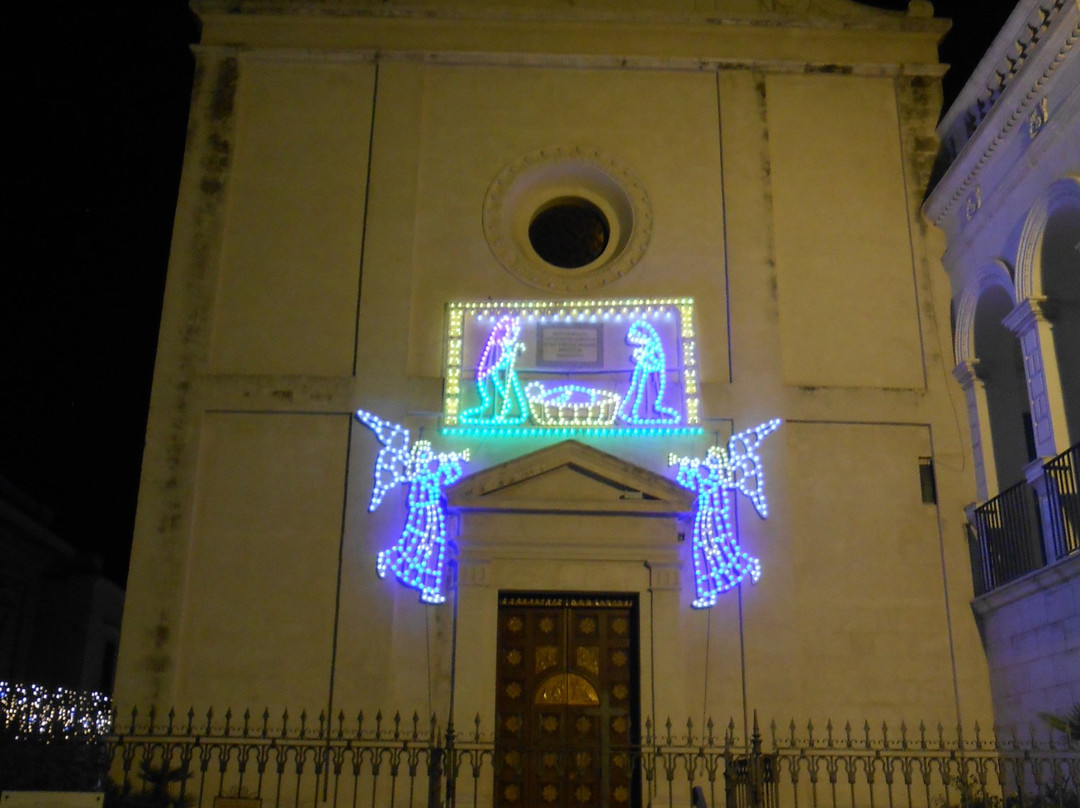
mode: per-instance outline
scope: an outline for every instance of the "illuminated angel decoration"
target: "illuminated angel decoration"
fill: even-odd
[[[667,369],[665,353],[660,337],[652,326],[643,320],[634,321],[627,334],[625,342],[635,346],[632,355],[634,366],[629,389],[623,400],[620,415],[626,421],[633,424],[671,424],[679,422],[680,416],[677,411],[663,404],[665,394]]]
[[[429,441],[420,440],[410,446],[409,431],[401,425],[390,422],[364,410],[357,410],[356,418],[373,431],[383,446],[377,458],[369,511],[375,511],[389,489],[408,483],[408,510],[401,536],[392,547],[379,553],[376,570],[381,578],[390,570],[403,585],[420,591],[422,602],[433,604],[444,602],[443,577],[447,551],[446,515],[441,493],[443,486],[455,482],[463,475],[462,462],[469,460],[469,450],[435,454]]]
[[[694,608],[707,608],[714,605],[719,595],[739,584],[748,575],[755,584],[761,576],[761,561],[743,551],[737,541],[734,525],[734,492],[739,491],[749,498],[760,517],[767,518],[768,510],[764,489],[764,475],[757,449],[763,440],[780,426],[781,419],[773,419],[752,429],[735,434],[728,441],[727,449],[715,446],[708,449],[704,460],[669,455],[668,466],[678,465],[676,480],[679,484],[698,493],[695,506],[692,549],[695,575],[696,597],[692,604]]]
[[[496,322],[490,333],[476,369],[476,383],[480,404],[463,412],[460,418],[462,423],[473,425],[514,425],[524,423],[529,417],[528,403],[515,367],[518,354],[526,349],[524,343],[519,341],[521,317],[513,315],[503,315]]]

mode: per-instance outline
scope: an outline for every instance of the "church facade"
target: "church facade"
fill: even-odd
[[[629,741],[651,726],[734,722],[743,735],[755,711],[767,720],[994,724],[988,667],[975,620],[964,507],[977,499],[964,397],[952,375],[951,290],[940,260],[946,241],[919,211],[936,156],[942,23],[920,1],[893,13],[842,0],[345,3],[244,0],[195,3],[203,27],[159,347],[116,688],[118,707],[348,713],[398,710],[478,726],[505,748],[546,720],[536,705],[578,706],[614,717]]]

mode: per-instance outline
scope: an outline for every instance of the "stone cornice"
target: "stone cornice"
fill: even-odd
[[[654,59],[771,60],[817,63],[846,72],[846,66],[873,63],[909,65],[937,65],[936,47],[948,26],[948,21],[893,12],[842,16],[765,13],[724,15],[644,13],[605,13],[565,9],[543,12],[514,9],[429,9],[421,12],[411,7],[316,3],[303,5],[256,0],[232,4],[218,0],[197,0],[193,5],[203,23],[202,45],[284,50],[406,52],[441,54],[477,53]]]
[[[995,72],[996,84],[977,97],[974,111],[968,108],[978,90],[964,90],[937,128],[942,144],[939,161],[947,161],[948,167],[933,187],[923,208],[929,219],[938,225],[976,193],[978,176],[1002,146],[1019,129],[1026,129],[1032,112],[1048,91],[1048,84],[1059,71],[1080,38],[1080,0],[1055,0],[1036,32],[1027,27],[1031,38],[1009,40],[1004,30],[994,44],[998,58],[1011,67],[1004,73]],[[1019,7],[1009,22],[1013,27],[1026,18]],[[968,87],[980,88],[984,75],[980,73],[969,82]],[[1024,57],[1002,55],[1001,51],[1014,49]],[[995,64],[992,51],[982,64]],[[1037,47],[1042,50],[1037,58],[1034,53]]]
[[[686,7],[696,4],[657,0],[650,4],[637,3],[633,8],[623,8],[617,2],[604,9],[600,4],[588,7],[568,1],[564,4],[467,0],[413,0],[409,2],[387,2],[383,0],[192,0],[191,6],[199,17],[221,15],[436,20],[467,22],[481,20],[602,23],[742,25],[749,24],[810,27],[851,27],[935,33],[943,37],[951,25],[920,9],[917,0],[911,12],[881,10],[849,0],[720,0],[716,8],[701,10]]]

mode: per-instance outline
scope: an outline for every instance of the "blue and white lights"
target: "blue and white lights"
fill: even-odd
[[[696,598],[693,603],[694,608],[708,608],[714,605],[719,595],[736,586],[748,575],[755,584],[761,575],[761,562],[742,550],[737,541],[734,524],[734,492],[740,492],[749,498],[760,516],[765,519],[768,514],[767,502],[764,492],[764,473],[757,450],[763,440],[781,425],[781,419],[773,419],[752,429],[735,434],[728,441],[727,449],[710,446],[704,459],[680,457],[670,453],[667,465],[677,467],[677,482],[698,494],[695,506],[692,549],[695,575]]]
[[[576,435],[701,435],[693,300],[689,298],[635,298],[597,301],[495,301],[449,304],[447,319],[443,433],[453,435],[566,437]]]
[[[652,425],[677,423],[680,419],[679,413],[663,403],[666,390],[667,363],[662,341],[653,326],[646,320],[636,320],[630,327],[626,335],[626,342],[634,347],[632,353],[634,367],[629,388],[619,413],[626,423]]]
[[[500,317],[492,327],[476,370],[476,390],[481,402],[475,407],[460,414],[461,423],[472,425],[516,425],[524,422],[529,416],[529,409],[523,389],[515,367],[518,354],[525,350],[525,344],[520,342],[521,320],[520,316],[507,314]]]
[[[383,578],[389,570],[404,585],[420,591],[422,601],[431,604],[444,603],[443,578],[447,552],[446,513],[441,491],[443,487],[458,480],[463,474],[462,462],[469,460],[469,450],[435,454],[429,441],[421,440],[410,446],[409,433],[402,425],[387,421],[365,410],[358,410],[355,417],[373,431],[383,446],[376,461],[372,496],[368,511],[374,511],[390,488],[408,483],[407,513],[401,536],[393,546],[379,553],[376,572]]]

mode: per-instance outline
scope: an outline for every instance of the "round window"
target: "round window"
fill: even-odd
[[[593,263],[605,252],[610,236],[610,225],[604,213],[590,201],[579,197],[556,199],[540,209],[533,218],[528,229],[529,242],[541,259],[555,266],[566,269],[577,269]]]
[[[597,289],[622,277],[641,259],[649,242],[652,226],[650,203],[640,182],[622,162],[593,148],[566,145],[545,148],[522,157],[502,170],[490,185],[484,206],[484,233],[495,256],[512,275],[531,286],[553,292],[581,292]]]

